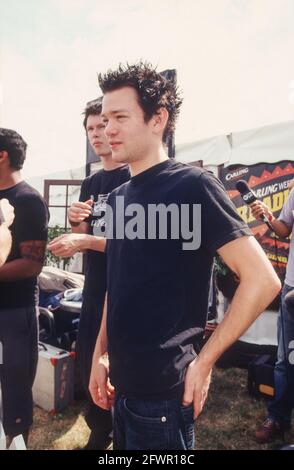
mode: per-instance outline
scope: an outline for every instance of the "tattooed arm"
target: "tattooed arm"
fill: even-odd
[[[7,282],[20,280],[38,276],[42,269],[44,260],[46,241],[40,240],[31,240],[20,243],[20,258],[10,261],[4,264],[0,269],[0,282]]]

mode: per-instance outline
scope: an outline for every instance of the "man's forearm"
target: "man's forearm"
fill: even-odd
[[[10,231],[6,225],[2,224],[0,227],[0,267],[4,264],[6,259],[10,252],[11,248],[12,239]]]
[[[283,222],[273,217],[273,218],[270,223],[271,223],[272,226],[274,231],[279,237],[283,238],[287,238],[289,235],[291,231],[291,229]]]
[[[85,240],[85,249],[93,250],[96,251],[103,252],[105,251],[106,243],[106,239],[103,237],[99,237],[92,235],[85,235],[86,239]]]
[[[41,272],[42,264],[24,258],[20,258],[6,263],[0,268],[0,282],[11,282],[29,278],[37,276]]]
[[[81,245],[80,251],[88,250],[92,250],[95,251],[104,252],[105,250],[106,243],[106,239],[102,237],[97,237],[88,233],[89,231],[89,224],[85,222],[81,222],[80,224],[76,225],[72,225],[71,228],[72,233],[80,234],[84,234],[86,236],[82,238]]]
[[[96,237],[96,236],[83,233],[81,233],[78,240],[78,244],[77,247],[78,251],[82,251],[91,250],[95,251],[104,252],[105,250],[106,243],[106,239],[103,237]]]
[[[101,324],[99,332],[97,339],[93,356],[93,361],[91,362],[94,362],[107,353],[108,346],[107,337],[107,295],[106,293],[105,299]]]

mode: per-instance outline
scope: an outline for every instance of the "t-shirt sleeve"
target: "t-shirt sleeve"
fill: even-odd
[[[88,200],[90,197],[89,179],[87,178],[82,182],[79,199],[80,202],[84,202]]]
[[[91,196],[90,191],[90,180],[91,179],[87,178],[82,182],[79,199],[80,202],[85,202],[90,199]],[[89,223],[90,225],[90,216],[83,221]]]
[[[289,228],[292,228],[294,221],[294,189],[292,189],[286,201],[278,218],[278,220],[280,220],[286,224]]]
[[[206,171],[202,173],[195,185],[200,192],[199,197],[201,204],[201,245],[214,254],[220,248],[231,241],[244,236],[251,236],[252,233],[248,226],[238,214],[234,205],[227,194],[223,185],[211,172]]]
[[[45,202],[41,196],[34,194],[30,194],[22,196],[21,202],[18,207],[18,210],[16,214],[17,224],[17,237],[19,242],[31,240],[47,240],[48,230],[49,211]]]

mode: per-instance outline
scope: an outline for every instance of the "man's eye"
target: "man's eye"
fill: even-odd
[[[127,117],[123,115],[119,115],[118,114],[117,119],[122,120],[126,118]]]

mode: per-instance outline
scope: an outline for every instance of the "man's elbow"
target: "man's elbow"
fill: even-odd
[[[280,280],[277,275],[275,281],[275,286],[273,286],[273,289],[275,289],[275,298],[280,293],[282,286],[281,280]]]
[[[281,290],[282,285],[280,280],[276,273],[274,271],[266,277],[264,279],[263,293],[264,297],[268,302],[268,305],[278,296]]]

